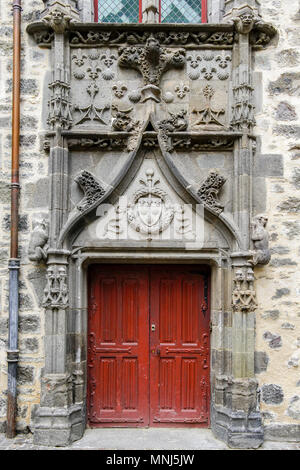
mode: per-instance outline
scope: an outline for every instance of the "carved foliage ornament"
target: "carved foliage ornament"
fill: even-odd
[[[170,118],[162,120],[158,123],[159,133],[162,140],[166,151],[171,152],[173,151],[173,148],[169,134],[175,132],[179,132],[187,130],[188,126],[188,122],[186,118],[187,111],[182,110],[178,113],[173,113],[169,112]]]
[[[226,181],[224,177],[220,175],[216,172],[211,172],[203,183],[198,191],[198,194],[202,202],[210,208],[219,214],[224,210],[224,206],[217,200],[218,194],[220,190]]]
[[[86,170],[83,170],[75,179],[75,181],[81,188],[84,193],[84,197],[77,206],[77,209],[82,212],[86,211],[96,203],[105,193],[105,191],[100,184],[92,174]]]
[[[140,181],[141,188],[134,193],[132,203],[129,205],[127,215],[129,224],[138,232],[145,234],[154,234],[162,232],[172,221],[174,216],[174,208],[170,202],[166,192],[159,187],[160,179],[154,179],[154,172],[151,168],[146,171],[146,180],[142,179]]]
[[[132,68],[139,71],[143,77],[144,87],[141,91],[142,96],[141,103],[151,99],[159,103],[161,92],[159,88],[162,74],[172,68],[182,69],[185,64],[185,50],[181,49],[175,51],[161,48],[159,41],[153,37],[147,39],[145,46],[121,48],[119,52],[120,56],[119,60],[119,64],[121,67]]]
[[[145,32],[115,30],[109,31],[70,31],[70,43],[74,45],[86,44],[93,45],[119,44],[126,45],[138,45],[145,44],[150,37],[151,36],[158,40],[163,45],[178,46],[192,44],[233,45],[235,38],[235,33],[233,32],[216,31],[212,32],[178,31],[160,31],[152,33]]]

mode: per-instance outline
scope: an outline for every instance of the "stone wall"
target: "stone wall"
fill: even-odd
[[[257,92],[256,136],[259,136],[254,174],[256,181],[253,201],[255,213],[264,212],[268,214],[272,253],[272,263],[266,267],[256,268],[257,292],[259,307],[257,311],[256,370],[261,389],[261,402],[268,438],[293,438],[300,427],[300,298],[298,258],[300,254],[298,239],[300,235],[300,171],[298,167],[300,155],[300,55],[298,48],[300,37],[300,9],[297,3],[284,0],[262,0],[262,15],[265,21],[273,23],[279,31],[279,35],[266,50],[255,52],[255,66],[256,74],[254,82]],[[29,0],[23,3],[22,27],[21,135],[20,164],[21,197],[20,202],[20,247],[21,265],[20,288],[20,361],[19,366],[18,429],[25,431],[30,424],[31,410],[40,400],[40,377],[44,362],[44,313],[40,305],[44,282],[45,269],[43,265],[37,266],[29,261],[27,251],[30,233],[35,220],[47,215],[48,154],[43,150],[46,101],[42,99],[47,87],[49,64],[49,50],[40,49],[25,32],[26,25],[37,19],[44,6],[42,0]],[[10,237],[10,173],[12,54],[12,13],[10,0],[2,0],[0,4],[0,297],[0,431],[4,429],[6,414],[7,367],[6,352],[8,313],[8,265]]]
[[[266,208],[260,208],[268,214],[272,254],[272,262],[266,267],[256,268],[257,290],[259,309],[257,310],[256,367],[261,390],[261,404],[267,429],[266,437],[285,437],[291,439],[296,436],[295,431],[300,435],[300,297],[299,282],[300,278],[299,263],[300,207],[300,171],[299,167],[300,153],[300,58],[299,50],[300,32],[300,9],[296,1],[290,2],[283,0],[262,0],[262,17],[278,29],[279,35],[265,51],[260,51],[255,54],[255,70],[262,76],[262,88],[258,94],[257,125],[255,132],[261,139],[261,149],[258,144],[257,166],[262,168],[265,159],[265,175],[259,170],[261,184],[257,185],[258,196],[262,189],[266,194]],[[281,426],[289,423],[289,428]]]
[[[40,375],[44,360],[43,340],[44,318],[40,305],[44,279],[44,266],[36,267],[29,261],[27,251],[29,238],[35,218],[47,213],[47,204],[48,190],[47,185],[48,157],[43,148],[43,110],[42,99],[46,81],[45,77],[49,68],[49,50],[40,50],[25,31],[27,24],[38,19],[43,7],[42,0],[30,0],[23,3],[22,21],[21,84],[21,135],[20,158],[20,178],[21,188],[19,234],[20,254],[21,259],[19,343],[20,355],[18,389],[18,412],[17,429],[26,430],[29,424],[32,406],[39,402],[40,384]],[[0,4],[0,431],[4,429],[6,414],[7,368],[6,356],[8,316],[8,262],[10,246],[10,194],[11,138],[12,52],[12,1],[2,0]]]

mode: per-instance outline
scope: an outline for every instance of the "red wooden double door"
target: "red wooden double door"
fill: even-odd
[[[192,426],[207,427],[209,423],[210,395],[209,374],[209,303],[208,275],[199,267],[192,265],[155,265],[151,266],[139,265],[91,265],[89,273],[89,302],[88,387],[88,420],[90,426],[124,426],[129,427],[166,426]]]

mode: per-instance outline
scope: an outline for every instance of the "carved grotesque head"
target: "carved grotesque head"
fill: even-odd
[[[254,220],[260,225],[265,228],[266,226],[268,221],[268,217],[264,214],[259,214],[261,215],[257,215]]]
[[[148,59],[151,63],[158,63],[159,59],[160,51],[160,45],[158,40],[153,37],[151,37],[147,39],[145,47],[145,52]]]
[[[252,24],[254,17],[253,13],[249,12],[242,14],[240,18],[244,26],[250,26]]]
[[[57,8],[53,10],[51,14],[52,14],[52,22],[57,25],[60,25],[62,23],[64,16],[63,12],[59,9]]]
[[[237,271],[236,269],[235,276],[235,280],[239,282],[240,282],[244,280],[244,275],[242,270],[238,269]]]
[[[249,8],[244,8],[240,13],[236,20],[237,30],[243,34],[246,34],[250,32],[254,25],[255,21],[255,17],[252,10]]]
[[[247,281],[250,282],[254,282],[254,273],[252,269],[250,267],[247,271]]]

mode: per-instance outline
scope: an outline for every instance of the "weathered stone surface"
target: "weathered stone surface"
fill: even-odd
[[[33,337],[34,338],[26,338],[20,341],[20,351],[21,353],[36,352],[39,350],[39,342],[37,338]]]
[[[300,419],[300,396],[296,395],[291,398],[289,406],[287,410],[287,415],[293,418],[294,419]]]
[[[21,81],[21,94],[24,95],[37,95],[39,89],[37,81],[34,79],[26,79],[22,78]],[[7,91],[9,94],[12,90],[12,79],[8,79],[10,80],[7,80]]]
[[[277,254],[282,255],[287,254],[291,251],[290,250],[288,247],[280,246],[273,246],[270,251],[271,251],[271,254]]]
[[[286,322],[282,324],[281,327],[283,329],[289,329],[293,330],[295,329],[295,325],[288,322]]]
[[[270,331],[264,333],[263,338],[267,341],[270,348],[273,349],[278,349],[282,347],[282,339],[280,335],[276,334],[272,334]]]
[[[278,107],[276,108],[275,117],[276,120],[285,121],[292,121],[297,119],[297,114],[294,106],[293,106],[287,102],[283,101],[284,102],[279,103]]]
[[[20,315],[19,320],[19,328],[20,332],[26,333],[33,332],[38,332],[40,328],[40,318],[36,315]]]
[[[278,125],[273,128],[273,134],[280,136],[284,136],[287,138],[293,138],[297,139],[300,138],[300,128],[299,126],[287,125]]]
[[[266,384],[262,386],[262,401],[267,404],[274,405],[276,405],[282,403],[284,398],[282,387],[279,386],[274,384]]]
[[[300,56],[299,52],[295,49],[290,48],[292,49],[287,49],[283,50],[276,54],[277,61],[279,66],[288,67],[293,67],[299,65],[299,60]]]
[[[21,232],[28,232],[28,216],[26,215],[20,215],[19,218],[18,230]],[[6,231],[10,231],[10,214],[7,214],[3,219],[3,229]]]
[[[255,360],[254,367],[255,373],[258,374],[266,371],[268,366],[269,360],[269,359],[268,355],[264,352],[255,351],[254,362]]]
[[[292,179],[292,183],[295,187],[296,189],[300,189],[300,169],[298,168],[294,168]]]
[[[286,200],[284,201],[278,206],[279,210],[286,212],[289,212],[296,213],[300,212],[300,199],[296,197],[291,196]]]
[[[28,208],[47,208],[49,204],[48,198],[49,186],[49,179],[48,177],[42,178],[33,183],[28,183],[25,187],[25,192],[27,204],[26,204]]]
[[[35,294],[39,304],[39,306],[42,306],[42,302],[44,293],[44,289],[46,284],[46,267],[43,267],[39,266],[39,267],[28,273],[28,279],[31,283],[34,289]]]
[[[34,380],[34,367],[30,366],[18,366],[18,373],[17,371],[18,377],[18,384],[21,385],[25,385],[32,384]]]
[[[300,235],[300,224],[296,221],[283,221],[283,226],[287,227],[286,228],[286,234],[289,240],[293,240],[294,239]]]
[[[20,310],[30,310],[34,308],[34,305],[30,296],[28,295],[30,294],[19,293],[19,304]]]
[[[284,172],[283,167],[283,160],[282,155],[274,154],[261,155],[257,154],[255,158],[254,163],[253,176],[258,177],[283,176]]]
[[[300,424],[286,424],[272,423],[265,427],[265,439],[269,440],[278,441],[282,441],[299,442],[300,436]]]
[[[280,258],[272,258],[270,265],[275,267],[282,266],[297,266],[297,262],[294,261],[288,258],[284,259]]]
[[[300,73],[283,73],[276,81],[270,82],[268,89],[270,95],[286,94],[290,96],[300,96]]]
[[[279,288],[281,289],[276,289],[275,297],[274,295],[272,298],[273,299],[277,299],[287,295],[290,293],[290,289],[286,288]]]

